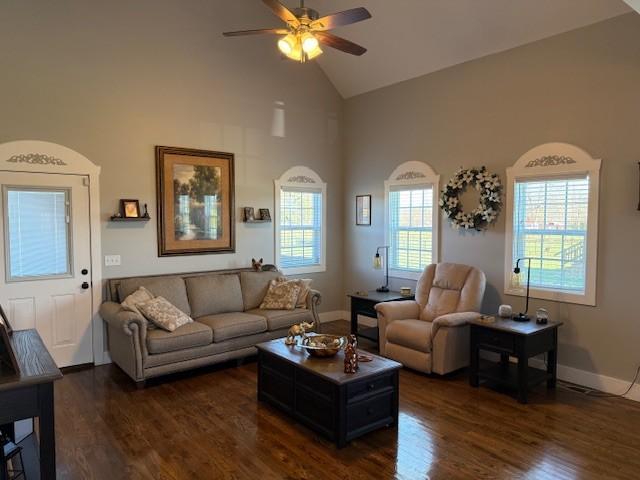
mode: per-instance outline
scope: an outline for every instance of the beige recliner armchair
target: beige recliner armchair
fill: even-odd
[[[380,354],[400,362],[405,366],[422,372],[444,374],[468,366],[469,362],[469,328],[466,322],[480,316],[479,312],[485,291],[486,279],[483,272],[473,267],[450,263],[441,263],[427,265],[417,284],[415,301],[401,301],[381,303],[375,306],[378,316],[380,339]]]

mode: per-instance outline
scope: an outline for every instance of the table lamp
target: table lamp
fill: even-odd
[[[374,269],[378,270],[382,269],[383,260],[380,254],[380,249],[385,249],[384,265],[385,267],[385,284],[375,290],[378,292],[389,292],[388,283],[389,283],[388,266],[388,258],[389,246],[381,246],[377,248],[376,253],[374,257],[374,264],[373,262]]]
[[[513,271],[516,275],[520,274],[521,270],[519,264],[521,260],[528,260],[527,275],[526,302],[525,307],[525,311],[513,316],[513,321],[526,322],[531,318],[527,315],[528,311],[529,304],[530,282],[530,274],[531,258],[527,257],[517,259],[515,267]]]

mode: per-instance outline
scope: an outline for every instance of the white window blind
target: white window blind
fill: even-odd
[[[527,257],[531,258],[531,286],[544,289],[562,290],[577,293],[584,293],[586,286],[587,242],[589,191],[589,177],[583,176],[543,179],[531,179],[516,181],[514,195],[513,259],[514,265],[517,258]]]
[[[65,275],[70,273],[69,242],[69,233],[67,213],[68,191],[52,191],[19,189],[10,187],[6,191],[6,222],[8,245],[7,261],[8,265],[9,279],[15,280]]]
[[[389,269],[398,270],[413,272],[421,272],[433,259],[433,187],[422,185],[413,188],[405,186],[392,187],[389,192],[389,243],[390,247],[389,260]]]
[[[304,189],[282,188],[280,194],[280,213],[279,217],[280,245],[279,267],[284,269],[321,265],[322,247],[322,192]]]

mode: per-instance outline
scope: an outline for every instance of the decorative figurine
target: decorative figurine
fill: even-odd
[[[310,323],[306,322],[302,322],[302,323],[292,326],[289,330],[285,340],[285,345],[296,345],[296,337],[300,336],[301,340],[306,339],[306,332],[314,328],[314,322]]]
[[[357,339],[355,335],[351,334],[348,338],[347,344],[344,351],[344,373],[356,373],[358,369]]]

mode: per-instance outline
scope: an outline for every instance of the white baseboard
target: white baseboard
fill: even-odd
[[[335,311],[331,311],[327,312],[319,313],[319,319],[321,324],[339,320],[349,320],[349,312],[345,311],[337,310]]]
[[[629,388],[630,382],[616,378],[582,370],[567,366],[558,364],[557,367],[557,375],[558,379],[604,392],[610,394],[614,394],[619,395],[623,393]],[[631,389],[625,398],[635,401],[640,401],[640,385],[636,384]],[[535,358],[530,360],[530,364],[538,368],[546,368],[543,360]]]
[[[345,311],[338,310],[334,311],[319,313],[320,323],[325,323],[338,320],[343,320],[350,321],[350,311]],[[359,315],[358,318],[358,324],[368,327],[373,327],[377,325],[377,319]]]

